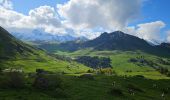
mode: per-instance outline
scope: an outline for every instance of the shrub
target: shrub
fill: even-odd
[[[170,70],[167,74],[168,77],[170,77]]]
[[[134,77],[141,78],[146,78],[142,75],[137,75]]]
[[[89,69],[87,72],[88,73],[93,73],[94,71]]]
[[[138,59],[134,58],[129,59],[130,62],[138,62]]]
[[[39,76],[38,74],[33,83],[33,85],[34,87],[41,90],[53,90],[57,88],[61,88],[61,85],[62,81],[60,77],[58,76],[60,75],[46,75],[40,74]]]
[[[0,66],[0,73],[4,71],[3,70]]]
[[[36,69],[36,73],[39,74],[46,74],[48,72],[43,69]]]
[[[48,86],[49,82],[48,84],[48,79],[44,77],[41,76],[37,76],[35,79],[35,80],[33,84],[34,87],[38,89],[42,89],[43,90],[48,88]]]
[[[19,89],[24,87],[25,85],[24,79],[24,75],[22,73],[16,72],[8,72],[10,73],[5,73],[3,77],[3,80],[1,82],[1,87],[4,88],[12,88]]]

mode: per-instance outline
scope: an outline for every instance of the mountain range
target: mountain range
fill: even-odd
[[[17,38],[23,41],[24,41],[39,42],[37,41],[42,42],[62,42],[73,41],[79,39],[83,40],[81,41],[88,40],[87,38],[83,37],[77,37],[69,35],[59,35],[50,33],[44,32],[41,31],[36,29],[29,33],[20,33],[12,32],[11,34]]]
[[[131,100],[131,99],[142,98],[138,100],[147,100],[151,98],[161,100],[162,98],[160,95],[163,89],[167,90],[166,95],[168,99],[170,97],[168,88],[169,88],[170,66],[169,68],[170,62],[170,45],[167,43],[163,43],[157,46],[151,45],[146,41],[137,37],[129,35],[120,31],[116,31],[111,33],[103,33],[98,37],[92,40],[84,41],[77,40],[61,43],[57,43],[43,42],[38,45],[41,49],[32,46],[21,41],[13,36],[7,31],[1,27],[0,28],[0,88],[2,91],[0,94],[0,98],[8,100],[19,99],[17,98],[32,100],[36,100],[41,98],[46,100],[53,99],[59,99],[64,100],[69,98],[66,97],[72,98],[71,100],[79,99],[84,100],[94,98],[91,100],[94,100],[102,98],[106,98],[107,100],[111,100],[116,97],[121,100],[125,97]],[[135,95],[131,95],[128,91],[132,88],[135,92]],[[45,49],[51,53],[46,53],[43,49]],[[152,87],[156,85],[160,88]],[[121,93],[123,95],[117,95],[117,93]],[[61,85],[57,85],[59,81]],[[20,76],[24,78],[22,80]],[[35,88],[35,82],[37,85]],[[23,87],[21,89],[21,83]],[[112,91],[111,93],[107,91]]]
[[[141,39],[135,36],[130,35],[120,31],[116,31],[114,32],[109,33],[105,32],[100,35],[100,36],[92,40],[81,42],[74,41],[62,43],[56,44],[43,44],[39,45],[39,47],[44,49],[50,52],[54,52],[58,50],[65,51],[71,51],[71,52],[82,49],[89,48],[93,48],[95,50],[101,50],[99,51],[106,50],[113,50],[130,51],[137,51],[137,50],[149,53],[157,54],[155,55],[161,54],[165,55],[170,54],[170,48],[169,43],[162,43],[159,45],[152,45],[143,39]]]

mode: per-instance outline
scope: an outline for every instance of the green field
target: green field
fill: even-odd
[[[126,78],[117,76],[110,76],[100,75],[94,76],[94,80],[90,80],[85,78],[79,78],[71,75],[63,75],[59,77],[61,77],[63,81],[62,85],[63,89],[63,90],[59,92],[59,93],[54,90],[41,90],[41,91],[34,88],[30,85],[32,81],[31,82],[28,78],[25,80],[29,81],[26,87],[22,89],[1,89],[0,95],[0,99],[3,100],[54,100],[154,100],[164,100],[162,99],[168,100],[169,97],[170,99],[170,90],[167,90],[164,98],[162,97],[161,96],[165,89],[170,88],[169,83],[170,85],[170,80],[151,80],[143,78],[137,77],[130,77]],[[122,95],[110,92],[113,88],[119,89],[122,93]],[[128,90],[128,86],[133,86],[134,90],[135,88],[134,95],[131,95]],[[154,84],[158,85],[156,86],[158,87],[153,87]],[[115,82],[115,86],[112,85],[113,82]],[[59,96],[57,95],[60,94]]]
[[[75,58],[78,56],[100,56],[109,57],[111,58],[111,62],[112,68],[118,75],[126,75],[131,76],[138,75],[142,75],[148,78],[153,79],[168,79],[170,78],[165,75],[163,75],[159,72],[155,70],[156,69],[152,67],[146,64],[147,65],[142,65],[139,63],[137,63],[129,62],[129,59],[133,58],[142,57],[146,60],[150,62],[152,62],[158,66],[164,67],[170,70],[170,69],[169,65],[159,63],[159,59],[163,59],[168,61],[169,62],[170,62],[169,58],[165,57],[161,57],[150,54],[144,53],[145,52],[135,51],[137,52],[129,51],[116,51],[118,50],[112,51],[96,51],[92,49],[83,49],[85,50],[80,50],[73,52],[62,52],[60,51],[55,53],[57,54],[66,56],[70,57]],[[131,71],[132,72],[127,72],[127,71]]]
[[[5,61],[1,61],[1,66],[3,66],[3,69],[20,69],[27,73],[30,72],[35,72],[36,69],[42,69],[53,72],[57,72],[72,73],[79,73],[88,72],[86,71],[90,69],[90,68],[86,66],[81,64],[74,61],[72,61],[70,62],[57,59],[54,58],[47,55],[42,52],[41,55],[37,56],[30,56],[27,58],[19,58],[18,56],[18,59],[12,59]]]

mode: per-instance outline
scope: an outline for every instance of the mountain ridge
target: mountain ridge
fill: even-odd
[[[139,50],[148,53],[150,53],[161,56],[162,55],[170,55],[169,48],[164,48],[164,45],[152,45],[150,44],[145,40],[132,35],[130,35],[120,31],[117,31],[109,33],[105,32],[98,37],[92,40],[90,40],[82,42],[76,42],[74,41],[62,43],[56,44],[43,44],[39,46],[39,47],[51,52],[60,51],[67,51],[71,52],[82,49],[89,48],[93,48],[95,50],[101,50],[99,51],[106,50],[112,50],[129,51],[137,51]]]
[[[32,32],[28,33],[18,33],[12,32],[12,35],[16,37],[16,38],[21,40],[24,41],[28,41],[32,42],[37,41],[54,42],[64,42],[78,40],[76,39],[88,40],[87,38],[83,37],[77,37],[69,35],[60,35],[44,32],[43,32],[39,30],[33,30]]]

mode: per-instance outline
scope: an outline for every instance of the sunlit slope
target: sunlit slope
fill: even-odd
[[[21,69],[26,72],[32,72],[36,70],[37,69],[44,69],[48,71],[58,72],[71,73],[86,72],[89,68],[83,65],[72,61],[73,62],[64,61],[57,59],[48,55],[43,51],[39,49],[33,47],[27,44],[26,44],[19,40],[15,38],[8,32],[4,29],[1,26],[0,29],[0,65],[1,69],[13,69],[13,68],[17,69]]]

